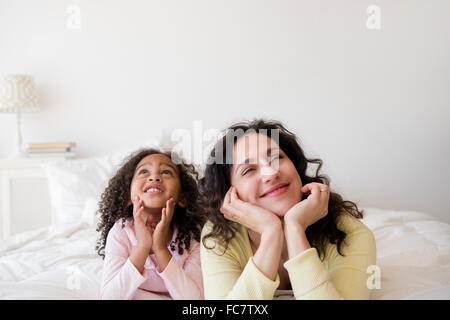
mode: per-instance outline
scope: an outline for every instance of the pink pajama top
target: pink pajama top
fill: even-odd
[[[140,289],[163,295],[169,295],[173,299],[179,300],[184,299],[204,299],[201,267],[200,262],[200,244],[192,238],[189,252],[183,248],[183,254],[179,256],[177,245],[175,251],[169,250],[173,256],[165,269],[159,273],[157,269],[157,261],[154,254],[149,255],[144,265],[144,270],[142,274],[138,271],[129,258],[133,250],[137,244],[137,240],[134,229],[134,224],[132,220],[127,220],[122,229],[122,221],[119,219],[109,231],[105,248],[105,255],[100,295],[100,299],[130,299],[139,298],[137,294],[138,289]],[[175,230],[172,240],[176,240],[177,230]]]

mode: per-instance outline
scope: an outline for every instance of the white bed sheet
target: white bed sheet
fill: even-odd
[[[99,294],[103,260],[94,252],[97,235],[94,224],[80,223],[72,226],[62,225],[52,226],[16,235],[0,242],[0,299],[98,299]],[[381,271],[381,288],[371,290],[371,299],[450,299],[450,225],[423,213],[407,211],[397,211],[366,208],[367,214],[363,221],[374,233],[377,245],[377,263]],[[168,299],[168,297],[139,290],[136,299]]]

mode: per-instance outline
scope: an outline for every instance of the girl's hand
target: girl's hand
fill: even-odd
[[[146,249],[144,250],[150,251],[152,247],[153,239],[152,216],[144,213],[144,209],[143,202],[137,195],[133,201],[133,211],[134,225],[138,244],[136,246]]]
[[[285,225],[293,225],[300,226],[304,231],[309,226],[326,216],[328,212],[328,205],[330,194],[329,188],[327,185],[318,183],[308,183],[300,189],[303,194],[308,194],[307,198],[299,202],[290,209],[286,214],[284,218]]]
[[[273,213],[260,207],[241,200],[238,196],[235,187],[231,186],[224,198],[223,204],[220,210],[222,214],[224,214],[225,218],[229,220],[243,225],[247,228],[261,235],[265,231],[270,231],[277,227],[281,227],[281,220]]]
[[[169,233],[170,227],[170,223],[172,219],[175,209],[176,204],[173,198],[166,201],[166,207],[162,209],[161,219],[158,224],[157,224],[153,234],[153,252],[164,250],[167,250],[167,245],[166,241]]]

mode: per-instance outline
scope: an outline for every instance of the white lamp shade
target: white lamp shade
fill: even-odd
[[[31,76],[27,75],[13,74],[0,76],[0,112],[18,112],[27,111],[38,107],[37,91],[33,80]]]

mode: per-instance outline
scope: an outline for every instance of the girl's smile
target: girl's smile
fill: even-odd
[[[144,192],[148,194],[160,194],[164,192],[164,188],[163,188],[158,184],[152,183],[144,187]]]

